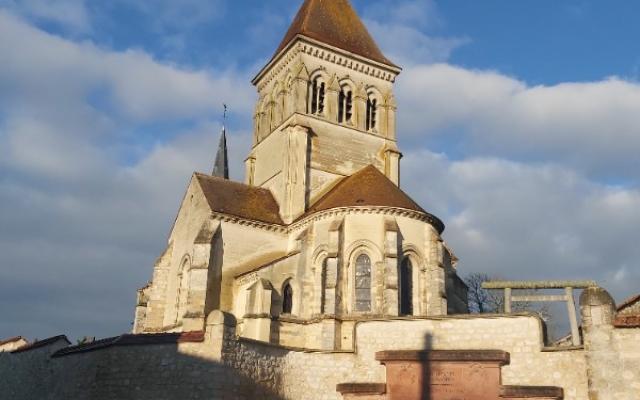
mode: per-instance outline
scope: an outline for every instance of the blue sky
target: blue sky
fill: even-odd
[[[233,178],[242,179],[242,161],[251,141],[251,114],[256,95],[249,82],[276,47],[298,7],[298,1],[162,0],[0,0],[0,173],[0,308],[0,337],[22,334],[33,338],[68,332],[71,337],[114,335],[130,329],[136,288],[147,283],[192,170],[208,171],[215,152],[222,102],[230,104],[232,113],[229,125]],[[640,249],[636,246],[640,214],[640,84],[640,46],[637,42],[640,3],[615,1],[409,0],[355,0],[354,4],[387,55],[405,68],[397,83],[400,145],[404,151],[402,187],[447,224],[446,239],[461,260],[460,273],[483,272],[510,279],[595,278],[619,299],[640,292]]]

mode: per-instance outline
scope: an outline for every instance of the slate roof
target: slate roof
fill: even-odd
[[[12,353],[20,353],[33,350],[47,346],[62,340],[69,344],[71,343],[65,335],[56,336],[29,344],[18,349],[13,351]]]
[[[278,54],[291,42],[295,39],[297,35],[302,35],[341,49],[389,66],[396,67],[390,60],[385,57],[348,0],[305,0],[294,20],[273,57]]]
[[[383,174],[373,165],[369,165],[351,176],[344,178],[312,206],[305,215],[334,208],[353,207],[371,206],[401,208],[426,214],[433,218],[437,228],[440,232],[444,231],[444,224],[436,217],[428,213]]]
[[[0,346],[15,342],[22,340],[27,340],[20,336],[18,336],[16,337],[9,338],[2,340],[0,340]]]
[[[267,189],[255,187],[207,175],[196,173],[195,176],[207,200],[208,204],[212,211],[239,217],[241,218],[273,224],[284,224],[279,213],[279,206],[272,193]]]
[[[53,357],[61,357],[73,354],[91,352],[111,347],[120,346],[154,345],[173,344],[192,342],[204,342],[204,332],[196,331],[197,332],[173,333],[145,334],[129,334],[103,339],[88,343],[68,347],[60,350],[53,354]]]

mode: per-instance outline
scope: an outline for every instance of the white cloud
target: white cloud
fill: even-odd
[[[475,158],[453,161],[444,156],[424,150],[406,153],[403,163],[404,185],[427,209],[444,219],[447,226],[445,236],[461,260],[460,269],[462,273],[483,272],[511,279],[595,279],[620,299],[637,291],[637,283],[640,279],[640,268],[633,267],[640,258],[636,230],[640,223],[640,192],[636,189],[624,189],[596,183],[569,168],[552,164],[530,164],[494,158]]]
[[[245,76],[233,71],[196,71],[174,65],[160,63],[141,51],[117,52],[100,48],[88,42],[78,43],[60,38],[36,29],[5,11],[0,11],[0,105],[0,289],[0,304],[16,304],[15,313],[6,314],[0,322],[0,338],[18,333],[38,337],[66,332],[76,336],[88,334],[108,335],[128,331],[135,289],[149,279],[154,258],[161,252],[172,219],[190,175],[195,170],[209,170],[214,156],[220,126],[208,120],[219,116],[218,110],[223,101],[230,102],[237,113],[246,114],[252,107],[254,93]],[[241,178],[241,151],[245,152],[250,142],[247,134],[234,134],[229,140],[237,162],[234,166],[235,178]],[[156,137],[149,126],[164,130]]]
[[[423,32],[410,26],[406,25],[390,23],[381,23],[374,21],[367,21],[367,25],[373,35],[377,40],[378,45],[383,49],[385,55],[395,63],[405,67],[416,64],[425,63],[443,62],[449,59],[453,51],[463,45],[469,43],[468,38],[448,38],[436,37],[424,34]]]
[[[640,113],[640,84],[613,78],[597,82],[565,83],[552,86],[529,86],[523,82],[496,72],[471,70],[444,64],[415,66],[406,69],[399,80],[397,91],[403,118],[401,122],[402,133],[416,136],[437,135],[455,130],[461,133],[461,141],[473,152],[504,157],[527,157],[540,160],[558,160],[596,175],[604,176],[620,174],[626,178],[639,179],[640,125],[637,117]]]
[[[74,32],[84,32],[90,30],[90,17],[84,0],[0,0],[0,7],[4,7],[30,18],[55,23]]]

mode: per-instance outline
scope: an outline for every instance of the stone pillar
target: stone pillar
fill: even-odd
[[[245,165],[246,173],[245,183],[251,186],[255,185],[255,169],[256,159],[255,155],[251,154],[245,161]]]
[[[354,125],[358,130],[365,131],[366,129],[366,123],[367,101],[367,93],[365,88],[363,84],[360,84],[356,90],[354,94]]]
[[[292,112],[303,114],[309,113],[307,107],[309,95],[309,74],[304,64],[300,64],[294,69],[296,72],[292,82],[291,93],[291,97],[290,101],[292,105]]]
[[[325,111],[325,118],[330,121],[336,123],[338,122],[339,102],[339,94],[341,90],[340,85],[336,76],[334,75],[331,80],[328,84],[326,88],[325,105],[324,109]]]
[[[144,325],[145,331],[158,330],[162,329],[166,325],[164,324],[167,296],[168,282],[173,246],[171,242],[164,253],[155,263],[152,283],[152,287],[150,291],[149,300],[147,304],[146,317]]]
[[[226,337],[235,335],[237,324],[235,317],[231,314],[223,312],[219,310],[215,310],[207,315],[205,333],[205,343],[211,351],[207,351],[206,354],[211,356],[211,361],[218,361],[222,360],[222,354],[224,343]]]
[[[425,288],[426,286],[424,315],[427,316],[437,316],[446,315],[447,311],[447,304],[445,282],[446,284],[446,277],[444,265],[444,255],[445,249],[442,240],[437,232],[430,226],[426,226],[425,235],[427,239],[425,246],[427,254],[425,277],[422,279],[426,279]]]
[[[285,189],[284,197],[281,206],[281,212],[285,223],[290,223],[305,212],[307,208],[307,175],[310,140],[310,129],[301,125],[297,125],[294,118],[293,123],[284,129],[285,141],[286,145],[284,157],[283,174]]]
[[[260,279],[249,287],[247,291],[246,313],[243,318],[244,322],[242,336],[252,339],[270,343],[271,337],[271,312],[273,289],[271,283],[263,279]]]
[[[335,222],[330,226],[329,233],[329,249],[326,263],[324,295],[324,299],[323,310],[325,315],[336,315],[340,313],[341,309],[340,305],[339,286],[339,269],[338,260],[340,249],[341,236],[343,223],[340,220]]]
[[[402,153],[395,149],[389,149],[385,151],[385,175],[394,183],[398,186],[400,186],[400,160],[402,157]]]
[[[607,291],[599,287],[592,287],[584,290],[580,297],[580,304],[584,341],[587,359],[587,374],[589,385],[589,400],[595,400],[612,399],[617,398],[615,385],[624,385],[620,380],[619,369],[614,367],[622,365],[619,353],[620,349],[616,348],[614,337],[614,328],[613,324],[616,314],[615,302]]]
[[[399,257],[398,252],[400,236],[399,228],[394,218],[385,219],[385,232],[384,277],[383,311],[384,315],[393,316],[399,315],[399,303],[398,280]]]
[[[143,333],[145,328],[145,322],[147,313],[148,297],[148,293],[150,289],[150,286],[139,289],[137,293],[137,299],[135,312],[134,323],[132,333],[135,334]]]
[[[211,278],[221,271],[213,271],[211,267],[211,259],[213,240],[215,234],[219,228],[219,223],[212,220],[207,220],[203,224],[194,242],[193,247],[192,264],[189,272],[188,284],[187,311],[183,321],[183,331],[199,331],[204,330],[206,314],[207,295],[217,295],[209,292]]]
[[[607,327],[612,326],[616,313],[615,302],[609,293],[605,290],[599,287],[593,287],[584,290],[580,297],[580,306],[583,324],[583,329],[588,330],[599,327]]]
[[[380,115],[381,118],[380,123],[381,127],[379,132],[384,136],[392,140],[396,140],[396,115],[397,105],[393,94],[389,94],[384,105],[380,110],[382,115]]]

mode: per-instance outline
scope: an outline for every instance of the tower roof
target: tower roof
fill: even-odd
[[[299,35],[305,36],[383,64],[396,67],[390,60],[385,57],[348,0],[305,0],[294,20],[274,55],[278,54]]]

